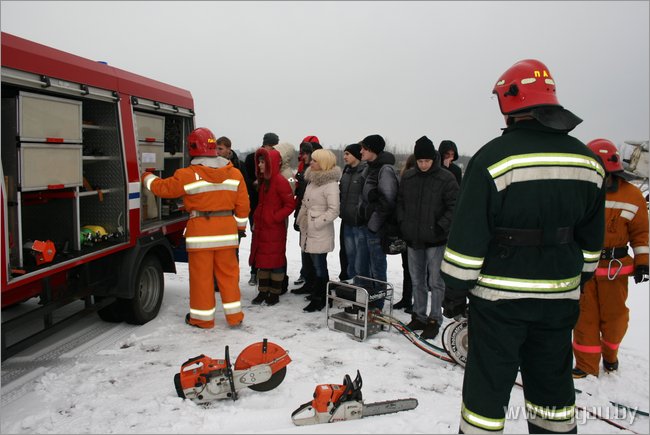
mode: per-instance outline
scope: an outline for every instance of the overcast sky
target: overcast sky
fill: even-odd
[[[437,144],[444,139],[455,140],[462,154],[472,154],[486,142],[499,134],[504,122],[491,92],[498,77],[516,61],[534,57],[545,63],[556,81],[559,102],[585,120],[572,134],[585,142],[601,136],[618,143],[649,138],[649,1],[511,2],[370,2],[176,2],[172,1],[148,2],[37,2],[4,0],[0,3],[2,31],[187,89],[194,95],[197,126],[209,127],[218,136],[230,136],[235,148],[242,153],[260,145],[263,134],[271,130],[296,147],[305,135],[317,135],[326,147],[338,148],[376,132],[401,151],[411,150],[416,139],[425,134]]]

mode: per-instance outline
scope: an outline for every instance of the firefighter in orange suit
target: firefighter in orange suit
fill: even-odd
[[[640,190],[622,178],[623,169],[619,153],[616,147],[611,141],[604,139],[596,139],[586,145],[602,160],[607,176],[605,236],[604,247],[594,276],[585,283],[580,299],[580,315],[574,331],[574,340],[573,345],[576,364],[573,373],[573,378],[580,378],[590,375],[598,376],[601,354],[605,372],[612,372],[618,369],[619,362],[617,356],[619,346],[624,337],[628,327],[629,311],[625,304],[628,294],[628,277],[633,276],[636,283],[648,281],[649,238],[647,205]],[[631,247],[635,257],[629,256],[628,243]]]
[[[197,128],[188,135],[189,154],[192,158],[189,167],[178,169],[172,177],[162,179],[146,171],[142,176],[142,183],[156,195],[163,198],[183,198],[184,208],[190,214],[185,231],[185,238],[188,255],[190,282],[190,310],[185,319],[187,324],[201,328],[213,328],[216,305],[213,277],[217,278],[225,316],[229,325],[235,326],[241,323],[244,317],[241,306],[239,282],[239,266],[236,254],[238,246],[238,234],[246,229],[250,206],[245,182],[241,173],[229,160],[218,156],[215,136],[208,128]]]

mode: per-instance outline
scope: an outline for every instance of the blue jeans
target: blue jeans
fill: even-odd
[[[365,239],[365,245],[368,251],[366,257],[359,256],[363,268],[369,272],[369,275],[364,275],[370,278],[383,282],[387,282],[387,262],[386,255],[381,246],[381,236],[377,233],[372,233],[366,226],[360,227]],[[385,291],[386,289],[384,284],[374,283],[372,289],[366,289],[371,293],[375,293]],[[369,305],[373,308],[383,309],[384,303],[383,297]]]
[[[365,233],[361,227],[344,224],[344,245],[348,261],[347,276],[351,279],[358,275],[360,276],[369,277],[368,248]]]
[[[377,233],[373,233],[365,226],[359,227],[365,239],[365,245],[367,248],[367,255],[364,259],[360,254],[362,267],[368,270],[370,278],[385,282],[387,278],[387,264],[386,255],[383,251],[381,245],[381,236]],[[363,242],[360,246],[363,247]]]
[[[440,274],[440,268],[444,253],[445,245],[423,249],[407,248],[408,258],[409,272],[411,276],[413,297],[413,314],[419,320],[424,322],[428,319],[437,321],[440,326],[443,322],[441,306],[444,298],[445,290],[445,285]],[[429,314],[427,315],[428,296],[430,294],[430,307]]]
[[[320,278],[325,280],[329,280],[329,277],[327,263],[327,253],[313,253],[308,255],[310,256],[313,266],[316,278]]]

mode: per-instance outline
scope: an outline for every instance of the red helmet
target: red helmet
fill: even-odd
[[[208,128],[197,128],[188,135],[188,145],[189,155],[193,157],[202,156],[217,156],[216,139],[213,133]]]
[[[493,93],[497,95],[501,111],[504,115],[539,106],[561,106],[557,101],[555,83],[548,69],[542,62],[532,59],[528,59],[517,62],[504,73],[500,77],[494,86]]]
[[[622,164],[619,152],[616,146],[610,140],[600,138],[590,141],[587,145],[596,155],[602,161],[604,168],[607,173],[615,173],[622,172],[623,170]]]

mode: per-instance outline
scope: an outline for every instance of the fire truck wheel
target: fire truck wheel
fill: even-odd
[[[104,321],[114,323],[118,323],[123,321],[124,317],[120,302],[121,301],[117,300],[104,307],[98,310],[97,312],[100,318]],[[96,296],[95,295],[95,299],[99,302],[101,302],[103,298]]]
[[[164,277],[162,267],[158,258],[154,255],[147,255],[142,261],[136,275],[134,297],[131,299],[124,299],[121,301],[124,309],[125,319],[128,323],[137,324],[144,324],[156,317],[158,313],[162,303],[164,291]]]

